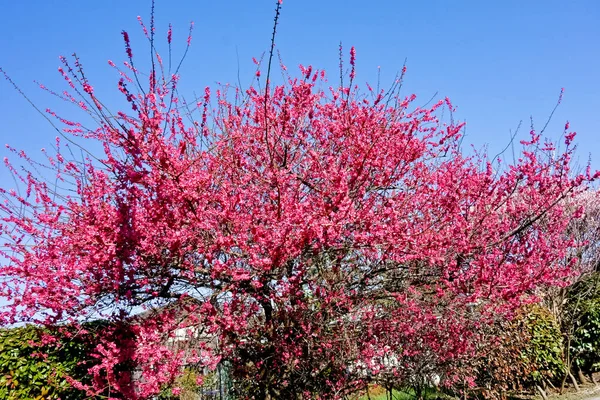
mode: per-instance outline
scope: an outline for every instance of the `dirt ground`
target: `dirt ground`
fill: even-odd
[[[600,385],[596,386],[592,385],[587,385],[581,387],[579,392],[576,392],[570,388],[562,395],[556,394],[552,394],[548,396],[548,400],[600,400]]]

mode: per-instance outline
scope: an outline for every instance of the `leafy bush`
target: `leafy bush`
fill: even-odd
[[[529,379],[530,382],[539,382],[545,379],[553,380],[561,376],[565,368],[562,357],[562,349],[563,343],[560,328],[552,313],[547,309],[539,305],[531,305],[526,310],[526,314],[523,315],[524,321],[524,327],[527,331],[529,339],[522,354],[525,359],[532,369]]]
[[[66,400],[86,398],[85,393],[72,387],[69,383],[67,377],[71,377],[83,382],[88,382],[87,371],[95,360],[91,357],[92,345],[89,337],[94,333],[86,332],[76,332],[70,327],[47,329],[32,325],[22,327],[0,330],[0,399],[12,400],[39,399],[59,399]]]
[[[565,367],[562,358],[562,336],[559,326],[550,311],[538,304],[522,307],[511,321],[501,321],[491,329],[489,341],[492,345],[486,357],[480,360],[478,367],[478,377],[476,382],[480,387],[482,396],[491,398],[500,396],[503,392],[521,390],[532,391],[536,385],[544,381],[551,381],[562,376]]]
[[[575,320],[575,326],[573,332],[573,339],[571,343],[571,353],[573,356],[575,364],[582,370],[589,373],[600,371],[600,277],[597,273],[592,275],[573,289],[569,300],[571,303],[571,313],[580,313],[580,318]]]
[[[207,396],[207,398],[217,398],[220,392],[224,387],[220,379],[229,379],[223,375],[219,376],[219,371],[215,371],[204,373],[195,368],[185,368],[183,374],[178,377],[172,385],[165,385],[158,397],[159,400],[196,400],[199,396]]]

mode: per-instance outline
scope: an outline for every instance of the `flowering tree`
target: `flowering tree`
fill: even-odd
[[[64,134],[101,144],[105,154],[79,162],[67,156],[75,144],[56,139],[57,154],[47,156],[56,173],[57,185],[34,173],[36,165],[25,153],[14,152],[32,165],[21,170],[5,159],[5,164],[23,185],[23,191],[1,189],[0,226],[3,238],[0,295],[9,302],[0,313],[3,325],[21,321],[50,325],[99,316],[120,325],[139,307],[155,307],[188,297],[185,322],[167,306],[128,330],[136,339],[124,341],[108,330],[96,348],[100,362],[90,370],[95,382],[84,388],[93,394],[110,388],[113,397],[147,398],[180,375],[184,363],[213,368],[224,359],[230,363],[241,395],[258,399],[304,397],[337,398],[378,377],[403,381],[431,371],[430,364],[443,368],[443,384],[459,382],[452,362],[473,353],[477,326],[490,318],[511,313],[541,284],[556,284],[571,273],[571,262],[565,257],[573,243],[566,231],[568,216],[562,200],[571,197],[598,174],[572,174],[569,169],[574,134],[566,131],[566,150],[561,156],[533,130],[518,162],[500,170],[483,156],[466,156],[459,149],[462,124],[440,121],[440,109],[454,110],[447,98],[428,108],[414,107],[415,96],[401,97],[397,86],[384,93],[369,88],[363,95],[355,84],[355,52],[352,48],[347,83],[328,87],[325,72],[300,66],[300,74],[277,86],[260,82],[260,64],[256,85],[247,89],[223,87],[191,104],[177,97],[178,74],[168,71],[154,45],[154,25],[145,31],[152,46],[152,66],[146,84],[136,68],[128,36],[124,31],[127,59],[120,73],[119,87],[131,109],[114,113],[98,99],[77,58],[58,69],[71,88],[61,97],[81,107],[97,124],[92,129],[48,111],[64,125]],[[217,347],[200,343],[186,356],[164,343],[180,327],[192,336],[201,331],[219,339]],[[140,377],[134,380],[117,370],[124,363],[136,364]]]

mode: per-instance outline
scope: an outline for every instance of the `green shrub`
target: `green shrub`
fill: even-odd
[[[579,313],[580,317],[575,320],[575,324],[573,332],[573,339],[571,343],[571,353],[577,366],[582,370],[589,373],[600,371],[600,275],[596,273],[573,289],[569,300],[571,304],[571,313]]]
[[[478,393],[487,398],[501,397],[506,391],[533,391],[536,384],[545,381],[553,381],[562,376],[565,368],[562,357],[563,351],[563,343],[560,328],[551,312],[540,305],[535,304],[523,307],[511,321],[504,320],[499,321],[497,325],[491,328],[489,350],[486,357],[479,361],[477,368],[478,372],[477,382]]]
[[[545,379],[552,380],[559,378],[563,375],[565,368],[562,355],[563,353],[563,343],[561,330],[555,318],[549,310],[539,305],[532,305],[525,309],[523,316],[524,320],[524,327],[527,331],[529,339],[521,354],[525,361],[530,365],[531,371],[528,383],[539,382]]]
[[[89,355],[92,349],[89,339],[90,334],[72,336],[75,332],[73,328],[58,328],[50,330],[31,325],[27,326],[0,330],[0,399],[12,400],[45,399],[56,399],[69,400],[86,398],[85,393],[72,387],[67,381],[66,375],[82,381],[89,381],[87,371],[93,361]],[[42,338],[50,333],[58,340],[43,344]]]

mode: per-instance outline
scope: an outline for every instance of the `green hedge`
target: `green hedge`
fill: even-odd
[[[69,327],[50,329],[41,328],[37,326],[29,326],[7,329],[0,329],[0,399],[12,400],[45,399],[59,399],[66,400],[86,398],[85,393],[72,387],[64,377],[69,376],[84,382],[89,381],[87,371],[94,361],[90,354],[93,349],[90,338],[93,333],[75,335],[75,328]],[[42,337],[48,334],[57,339],[51,343],[42,344]]]
[[[550,380],[554,380],[562,377],[565,367],[563,360],[563,342],[560,327],[552,313],[546,308],[539,305],[534,305],[528,307],[523,315],[524,321],[524,327],[527,331],[529,340],[521,354],[524,359],[531,367],[530,383],[539,382],[545,379]]]
[[[594,273],[571,290],[569,301],[569,312],[579,316],[579,318],[574,318],[573,335],[573,339],[571,345],[571,353],[576,365],[582,370],[589,373],[600,371],[600,273]]]
[[[560,328],[551,312],[540,305],[534,304],[523,307],[511,321],[502,320],[495,326],[489,328],[492,339],[485,357],[479,361],[476,368],[478,372],[476,382],[479,394],[486,398],[502,398],[506,392],[517,391],[534,391],[535,385],[545,381],[554,381],[563,376],[565,368],[562,357],[563,351],[563,342]],[[476,393],[472,393],[474,397],[480,397]]]

